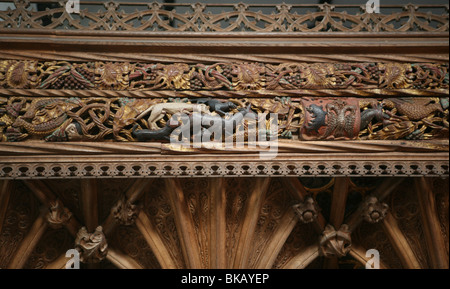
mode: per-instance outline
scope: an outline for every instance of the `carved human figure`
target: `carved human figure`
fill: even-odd
[[[84,263],[97,263],[101,261],[106,257],[107,253],[108,246],[105,235],[103,233],[103,228],[99,225],[93,233],[88,233],[86,227],[82,227],[79,231],[76,238],[75,243],[75,249],[80,252],[80,261]]]

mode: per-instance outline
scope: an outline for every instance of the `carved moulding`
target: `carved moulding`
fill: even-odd
[[[352,153],[350,158],[345,154],[314,154],[314,157],[307,157],[303,154],[292,154],[282,155],[271,161],[258,161],[258,155],[248,155],[242,154],[238,157],[220,154],[215,155],[213,160],[209,158],[200,159],[196,156],[166,155],[140,155],[138,161],[134,155],[122,156],[104,154],[97,157],[78,155],[65,155],[46,156],[47,160],[42,162],[42,154],[37,160],[33,157],[3,156],[0,165],[0,177],[7,179],[54,178],[84,178],[88,177],[103,178],[114,177],[118,178],[125,177],[154,177],[158,178],[191,177],[278,176],[375,176],[428,176],[449,176],[449,170],[448,153],[392,153],[386,152],[382,154],[358,154]]]
[[[207,91],[240,91],[279,90],[320,89],[346,89],[350,88],[355,90],[366,89],[424,89],[437,90],[449,88],[448,71],[448,64],[430,63],[371,62],[357,63],[285,63],[277,64],[232,62],[228,63],[202,64],[173,63],[169,64],[152,63],[110,62],[87,62],[83,63],[60,61],[44,62],[25,60],[0,60],[0,88],[9,89],[70,90],[109,90],[118,91],[133,90],[140,91],[144,90]]]

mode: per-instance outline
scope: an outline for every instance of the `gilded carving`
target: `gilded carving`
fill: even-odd
[[[106,256],[108,251],[108,245],[102,227],[98,226],[93,233],[89,233],[85,227],[81,228],[78,233],[75,242],[75,247],[80,253],[80,261],[84,263],[98,263],[103,260]]]
[[[265,128],[260,128],[259,133],[266,129],[266,135],[276,135],[280,138],[305,141],[318,140],[392,140],[443,139],[448,138],[449,131],[448,114],[449,110],[448,98],[389,98],[385,99],[353,98],[308,98],[247,98],[226,100],[209,98],[191,99],[146,99],[110,98],[36,98],[12,97],[0,100],[0,134],[2,141],[18,141],[42,139],[49,141],[146,141],[167,142],[174,129],[183,125],[183,129],[190,129],[190,135],[194,136],[193,123],[200,124],[201,130],[195,132],[203,134],[214,124],[221,124],[225,137],[236,137],[243,132],[246,140],[249,132],[248,125],[242,121],[247,114],[264,118],[257,118],[265,122]],[[278,132],[272,126],[273,116],[277,117]],[[225,131],[226,126],[233,130]]]
[[[37,74],[39,65],[37,61],[23,61],[5,60],[0,62],[0,87],[7,87],[21,89],[25,89],[34,88],[38,85],[39,81]]]
[[[43,62],[33,61],[6,60],[0,62],[0,88],[17,89],[99,90],[120,91],[166,91],[215,91],[220,90],[227,91],[292,90],[307,89],[311,90],[324,89],[353,89],[357,91],[363,89],[384,89],[388,90],[409,89],[448,89],[449,85],[448,76],[448,64],[426,63],[369,62],[361,63],[290,63],[271,64],[258,62],[250,63],[239,63],[237,62],[207,64],[167,63],[95,62],[76,63],[64,61]]]

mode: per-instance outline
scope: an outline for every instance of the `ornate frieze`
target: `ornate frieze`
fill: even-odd
[[[65,2],[60,3],[45,11],[34,11],[29,4],[35,1],[24,0],[18,0],[14,2],[14,8],[6,11],[0,11],[0,30],[15,28],[31,30],[36,29],[68,29],[94,31],[102,30],[111,31],[132,31],[189,32],[193,33],[208,32],[274,32],[278,33],[295,32],[325,32],[329,31],[350,32],[413,32],[417,31],[438,32],[448,31],[448,7],[435,5],[435,11],[431,12],[421,5],[389,5],[390,14],[385,14],[386,10],[381,9],[380,13],[373,13],[372,8],[367,9],[366,5],[292,4],[282,4],[264,5],[239,3],[229,4],[225,3],[210,5],[205,3],[185,4],[136,2],[130,3],[117,1],[89,3],[90,10],[82,3],[80,7],[80,14],[72,14],[64,8]]]
[[[282,63],[277,65],[261,63],[233,63],[197,64],[175,63],[168,64],[154,63],[108,62],[72,62],[60,61],[44,62],[24,60],[2,60],[0,64],[0,88],[11,89],[90,90],[111,90],[115,91],[136,90],[216,91],[300,90],[305,89],[353,89],[357,90],[368,89],[448,89],[449,85],[448,70],[448,64],[426,63],[369,62],[365,63]]]
[[[243,133],[247,139],[249,127],[244,125],[244,119],[255,119],[262,127],[265,122],[266,137],[276,136],[280,138],[305,141],[318,140],[424,140],[448,138],[448,98],[388,98],[384,99],[368,98],[328,98],[324,97],[310,98],[305,97],[264,99],[256,98],[224,99],[201,98],[167,99],[155,98],[151,99],[115,98],[41,98],[11,97],[6,99],[0,98],[0,141],[44,140],[49,142],[58,141],[139,141],[168,142],[174,133],[190,129],[190,138],[195,136],[191,125],[198,122],[202,131],[209,130],[216,124],[221,124],[222,129],[233,128],[225,135],[236,137]]]

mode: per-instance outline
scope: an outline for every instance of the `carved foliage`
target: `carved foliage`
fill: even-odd
[[[317,204],[312,197],[308,197],[304,200],[305,201],[300,203],[293,206],[293,208],[299,219],[302,223],[310,223],[314,221],[317,217],[320,210],[320,209]]]
[[[448,74],[448,64],[426,63],[369,62],[364,63],[282,63],[274,65],[263,63],[217,63],[209,65],[201,63],[197,64],[177,63],[162,64],[157,63],[102,62],[88,63],[23,61],[7,60],[0,62],[0,88],[29,89],[114,90],[120,91],[129,90],[142,90],[211,91],[215,90],[234,91],[278,90],[321,89],[419,89],[448,89],[449,85]]]
[[[364,220],[370,223],[377,223],[384,219],[387,213],[389,206],[385,203],[383,203],[379,202],[377,198],[373,196],[368,196],[364,202],[363,207],[364,205],[363,213],[362,211],[362,216]]]
[[[133,204],[126,200],[126,197],[121,198],[117,203],[111,210],[112,213],[117,222],[122,225],[133,225],[138,215],[141,208],[139,205]]]

